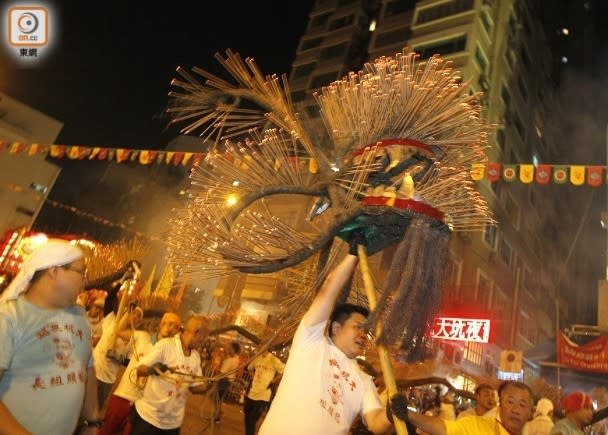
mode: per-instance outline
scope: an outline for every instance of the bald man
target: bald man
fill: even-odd
[[[140,364],[140,360],[153,349],[154,345],[162,339],[172,337],[179,332],[182,324],[180,315],[170,312],[166,312],[161,319],[157,332],[151,336],[147,331],[135,330],[132,339],[132,346],[130,352],[130,360],[115,391],[109,398],[103,425],[97,435],[112,435],[118,433],[122,433],[129,422],[129,417],[133,403],[141,397],[143,387],[139,387],[137,383],[137,368]]]
[[[0,299],[0,432],[15,434],[73,434],[81,417],[81,425],[86,427],[80,433],[94,433],[100,423],[97,400],[97,385],[91,352],[91,330],[84,309],[76,304],[77,295],[83,290],[86,272],[83,254],[77,247],[66,241],[51,239],[33,252],[22,264],[19,272]]]
[[[197,394],[201,394],[207,391],[207,386],[197,381],[195,377],[202,377],[201,361],[200,356],[196,350],[209,333],[208,319],[200,316],[193,316],[188,321],[182,333],[172,338],[165,338],[156,343],[152,351],[141,359],[137,371],[138,376],[148,377],[142,397],[135,401],[135,405],[131,414],[132,418],[132,430],[131,435],[140,435],[163,434],[178,435],[184,418],[186,402],[188,391]]]

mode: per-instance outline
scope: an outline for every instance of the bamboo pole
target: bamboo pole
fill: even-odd
[[[384,345],[378,345],[377,347],[382,371],[387,391],[388,406],[390,406],[390,400],[395,394],[399,394],[390,358],[388,351]],[[376,309],[377,301],[375,291],[371,276],[365,248],[363,245],[358,245],[357,250],[358,251],[359,263],[370,310]],[[393,421],[397,435],[407,435],[408,433],[405,422],[393,415]],[[376,336],[380,336],[382,329],[382,325],[378,324],[375,332]]]

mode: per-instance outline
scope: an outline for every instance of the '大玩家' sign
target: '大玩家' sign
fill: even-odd
[[[431,334],[433,338],[448,340],[463,341],[470,341],[482,343],[486,343],[489,341],[490,329],[490,319],[472,319],[462,318],[436,317],[434,321],[433,329]]]

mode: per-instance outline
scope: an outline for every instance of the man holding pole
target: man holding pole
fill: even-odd
[[[375,433],[386,433],[392,428],[385,408],[381,403],[371,377],[360,371],[355,358],[362,354],[367,344],[367,331],[365,326],[368,312],[365,308],[349,304],[334,307],[337,298],[357,266],[356,244],[351,244],[351,252],[330,274],[303,317],[295,334],[283,377],[269,411],[259,433],[265,435],[288,433],[292,435],[303,434],[347,434],[355,417],[361,414],[368,429]],[[302,414],[304,409],[307,418],[294,419]],[[323,334],[329,323],[329,336]]]

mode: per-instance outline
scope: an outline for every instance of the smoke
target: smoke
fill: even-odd
[[[554,216],[554,224],[560,236],[562,260],[565,260],[571,248],[571,256],[563,272],[561,293],[566,299],[569,309],[570,323],[596,324],[597,288],[597,281],[605,278],[605,270],[607,258],[606,232],[600,224],[601,212],[608,209],[606,184],[599,188],[594,188],[587,185],[579,186],[555,186],[558,201],[562,203],[560,208],[567,213]],[[593,165],[606,166],[608,158],[608,140],[607,136],[608,122],[608,96],[605,90],[608,83],[608,78],[595,76],[588,72],[570,70],[564,74],[561,87],[557,90],[555,101],[549,108],[550,120],[546,129],[546,141],[555,146],[552,163],[575,165]],[[582,225],[580,234],[577,238],[577,228]],[[589,211],[585,214],[589,201],[591,201]]]

